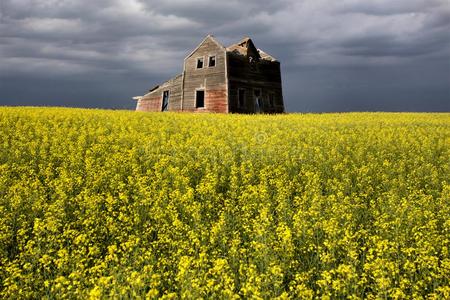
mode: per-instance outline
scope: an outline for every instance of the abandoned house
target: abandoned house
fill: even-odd
[[[137,102],[136,111],[177,111],[231,113],[280,113],[284,112],[280,66],[279,62],[268,54],[256,48],[250,38],[245,38],[237,44],[225,47],[209,34],[184,60],[183,72],[162,84],[155,87],[143,96],[134,97]]]

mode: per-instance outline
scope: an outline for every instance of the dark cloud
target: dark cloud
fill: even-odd
[[[343,1],[342,5],[339,6],[338,11],[344,13],[361,13],[371,15],[385,16],[421,12],[436,12],[440,8],[449,4],[444,0],[398,0],[394,1],[388,0],[373,0],[371,1]]]
[[[448,43],[445,39],[445,34],[436,34],[433,36],[423,35],[412,38],[408,37],[401,39],[395,36],[389,35],[379,35],[355,37],[343,41],[338,45],[342,47],[342,53],[346,55],[363,56],[372,57],[387,56],[405,58],[410,56],[427,55],[441,50],[448,46]]]
[[[215,2],[204,0],[140,0],[1,0],[0,5],[0,105],[60,105],[90,107],[130,108],[134,105],[130,98],[142,94],[155,84],[167,79],[181,71],[183,58],[210,32],[226,45],[235,42],[245,35],[251,36],[258,47],[278,58],[282,64],[285,101],[289,111],[415,110],[428,111],[450,111],[450,6],[446,0],[378,0],[370,1],[354,0],[336,1],[324,0],[242,1],[234,0]]]

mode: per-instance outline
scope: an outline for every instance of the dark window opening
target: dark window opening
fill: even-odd
[[[211,56],[210,58],[209,56],[209,67],[214,67],[216,64],[216,58],[215,56]]]
[[[198,58],[197,61],[197,69],[199,69],[203,68],[203,58]]]
[[[260,112],[262,111],[263,105],[261,97],[261,90],[259,89],[254,89],[255,107],[255,112],[259,113]]]
[[[163,91],[162,107],[162,111],[168,111],[169,103],[169,91]]]
[[[238,104],[240,108],[244,107],[245,103],[245,89],[239,89],[238,92]]]
[[[262,109],[263,105],[262,100],[261,98],[257,98],[257,104],[259,109]]]
[[[273,108],[275,103],[274,99],[275,97],[276,96],[272,93],[270,94],[269,95],[269,103],[270,107],[271,107]]]
[[[196,107],[199,108],[203,108],[204,106],[204,100],[205,92],[202,90],[197,90],[196,93]]]

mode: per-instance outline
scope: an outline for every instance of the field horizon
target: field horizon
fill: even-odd
[[[450,114],[450,111],[398,111],[394,110],[390,111],[376,110],[366,110],[368,111],[360,110],[350,110],[348,111],[287,111],[283,113],[278,113],[274,114],[266,113],[245,114],[237,113],[228,113],[228,114],[209,112],[200,113],[185,111],[187,112],[149,112],[152,113],[169,113],[196,114],[207,114],[230,115],[248,115],[246,116],[255,115],[284,115],[323,114],[346,114],[373,113],[402,114]],[[150,113],[148,112],[141,112],[137,111],[133,108],[128,109],[122,108],[84,107],[73,106],[35,105],[2,105],[0,108],[17,108],[40,109],[63,109],[84,110],[91,111],[89,110],[108,111],[119,111],[141,113]]]

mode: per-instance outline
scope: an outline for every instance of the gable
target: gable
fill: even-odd
[[[207,46],[211,46],[213,45],[220,50],[221,50],[225,51],[226,50],[224,46],[219,42],[211,35],[208,35],[185,59],[186,60],[191,57],[196,53],[202,48]]]

